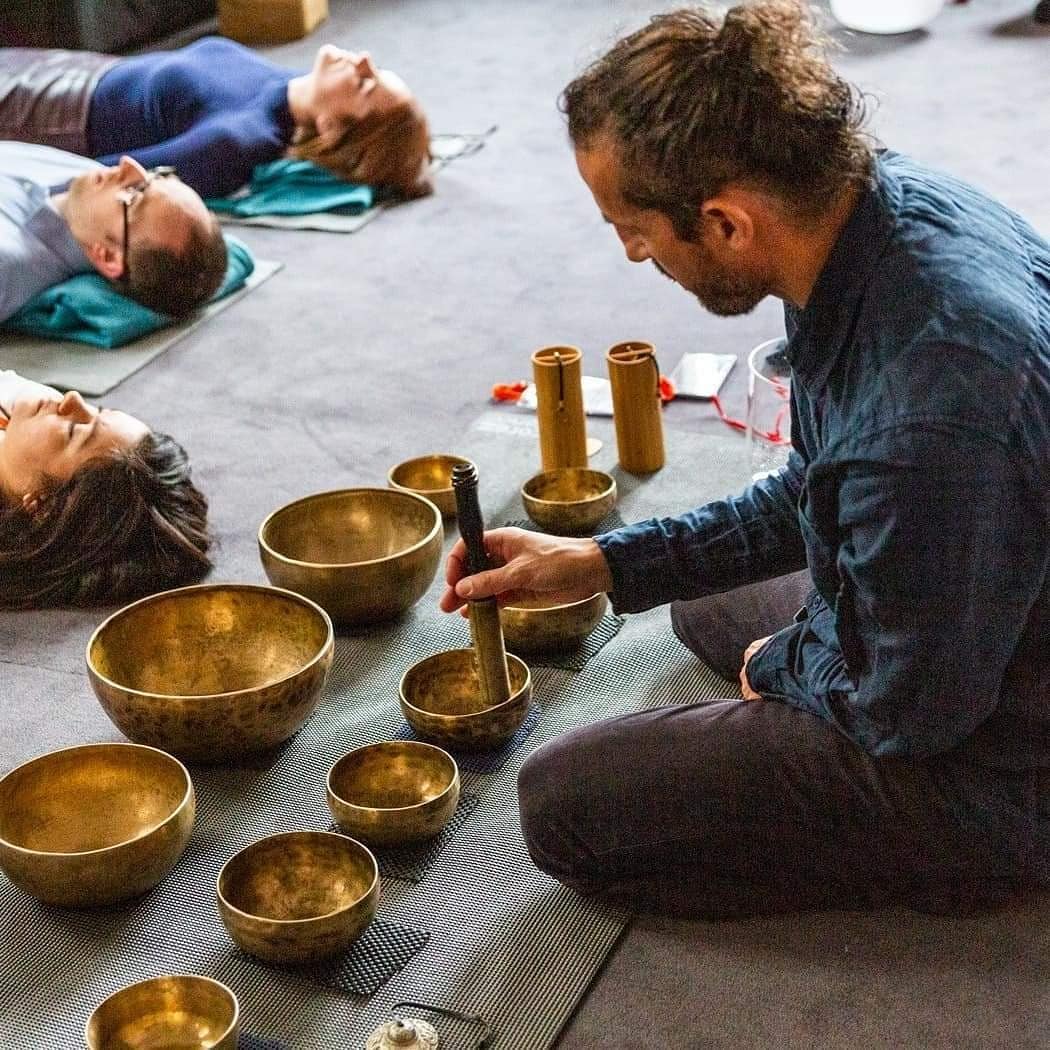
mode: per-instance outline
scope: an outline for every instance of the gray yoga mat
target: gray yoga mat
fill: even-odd
[[[223,225],[236,226],[255,226],[279,229],[308,230],[347,234],[354,233],[373,220],[387,208],[398,206],[395,202],[390,204],[379,204],[355,214],[347,214],[335,212],[320,212],[294,216],[270,215],[243,217],[216,212],[217,217]],[[487,138],[497,129],[493,127],[480,134],[444,135],[434,136],[431,141],[432,156],[431,173],[435,174],[452,161],[459,158],[473,155],[482,148]]]
[[[106,995],[125,984],[164,972],[205,973],[231,986],[241,1002],[244,1029],[300,1050],[356,1050],[404,999],[481,1018],[494,1031],[494,1050],[544,1050],[552,1044],[626,926],[629,916],[581,897],[539,872],[528,858],[519,825],[515,779],[522,763],[537,746],[574,727],[630,710],[725,695],[728,686],[697,662],[672,636],[665,612],[633,617],[580,671],[534,667],[535,694],[543,715],[502,767],[491,773],[462,772],[464,792],[480,799],[476,809],[445,843],[418,881],[385,877],[378,919],[403,937],[417,933],[412,955],[371,994],[350,994],[310,975],[259,966],[232,949],[216,922],[213,881],[223,861],[248,842],[277,831],[329,825],[323,782],[330,764],[352,747],[393,737],[403,722],[397,703],[398,680],[407,666],[430,653],[462,644],[466,627],[455,617],[440,616],[426,600],[396,624],[340,638],[326,696],[300,733],[267,764],[191,770],[200,801],[192,845],[176,869],[141,901],[106,911],[76,912],[42,906],[0,877],[0,938],[5,961],[0,971],[0,1044],[7,1050],[77,1050],[85,1017]],[[466,1050],[476,1045],[479,1026],[434,1015],[446,1050]]]
[[[189,319],[162,329],[120,348],[104,349],[77,342],[52,340],[9,332],[0,333],[0,368],[12,369],[24,377],[65,390],[77,390],[90,398],[104,395],[191,332],[250,293],[283,267],[283,263],[257,259],[254,270],[241,289],[207,307]]]

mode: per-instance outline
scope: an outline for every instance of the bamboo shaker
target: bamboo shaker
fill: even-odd
[[[586,433],[582,389],[582,353],[578,348],[569,346],[550,346],[536,351],[532,356],[533,373],[537,396],[537,411],[542,467],[544,471],[564,467],[583,467],[587,465]]]
[[[616,344],[609,349],[606,356],[611,388],[619,462],[624,470],[631,473],[651,473],[663,467],[665,458],[659,385],[659,369],[653,345],[647,342],[632,341]]]

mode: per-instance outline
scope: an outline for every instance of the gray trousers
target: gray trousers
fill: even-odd
[[[873,758],[820,718],[776,701],[718,700],[641,712],[580,728],[544,745],[527,760],[519,775],[521,822],[530,854],[539,868],[578,890],[639,909],[688,916],[717,918],[805,909],[902,903],[935,913],[966,911],[1010,896],[1024,879],[1003,829],[960,817],[956,805],[959,771],[946,759]],[[810,585],[805,574],[671,607],[678,636],[717,670],[735,679],[747,644],[789,623]]]

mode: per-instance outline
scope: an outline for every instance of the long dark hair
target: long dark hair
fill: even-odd
[[[0,506],[0,608],[34,608],[61,605],[88,605],[129,601],[152,592],[196,581],[210,569],[207,500],[191,480],[186,451],[168,435],[151,433],[132,449],[84,465],[70,480],[45,486],[39,508],[29,512],[19,503]]]
[[[862,128],[866,116],[863,96],[835,72],[826,59],[826,45],[807,7],[795,0],[760,0],[731,8],[723,17],[700,8],[688,8],[654,16],[647,25],[622,39],[566,87],[560,102],[574,146],[585,150],[596,135],[609,134],[618,149],[622,196],[630,205],[667,214],[680,238],[693,239],[700,205],[728,183],[738,182],[772,192],[793,205],[800,218],[814,219],[843,191],[868,179],[872,165],[872,151]]]

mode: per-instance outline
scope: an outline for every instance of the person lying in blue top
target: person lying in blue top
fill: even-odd
[[[0,137],[57,146],[110,163],[126,153],[145,167],[172,166],[201,197],[224,197],[248,183],[255,167],[287,156],[312,162],[349,181],[366,184],[407,199],[432,192],[429,170],[429,126],[418,102],[399,75],[375,66],[369,54],[322,45],[309,73],[287,69],[230,40],[210,36],[181,49],[122,58],[88,52],[0,48]]]
[[[186,314],[207,302],[226,275],[227,252],[220,228],[198,195],[170,171],[149,172],[128,156],[111,167],[58,149],[21,142],[0,142],[0,323],[8,319],[37,294],[79,273],[96,271],[124,295],[160,313],[175,316]]]

